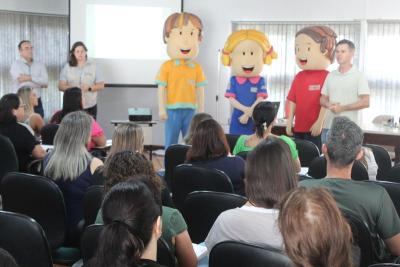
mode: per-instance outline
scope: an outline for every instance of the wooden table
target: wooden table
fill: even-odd
[[[397,127],[392,127],[384,125],[378,124],[369,123],[365,123],[361,125],[364,133],[364,144],[374,144],[394,147],[395,157],[395,163],[400,163],[400,129]],[[273,133],[278,135],[286,134],[286,125],[285,121],[279,120],[272,130]]]

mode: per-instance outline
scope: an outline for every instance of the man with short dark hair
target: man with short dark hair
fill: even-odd
[[[46,68],[44,64],[33,60],[33,48],[29,40],[22,40],[18,45],[20,56],[11,66],[10,73],[12,77],[13,83],[13,89],[15,94],[20,87],[26,86],[35,89],[38,95],[38,105],[34,111],[44,117],[44,113],[41,99],[40,94],[43,88],[47,88],[48,84],[48,76]]]
[[[322,88],[320,102],[321,106],[327,108],[327,111],[321,137],[322,143],[326,142],[326,137],[330,127],[333,118],[337,116],[346,116],[359,125],[361,125],[362,118],[360,118],[361,114],[359,110],[369,107],[369,99],[370,91],[367,80],[363,74],[352,63],[354,57],[355,49],[354,43],[348,40],[344,39],[337,43],[335,51],[336,62],[339,64],[339,68],[329,73]]]
[[[323,179],[311,179],[300,182],[300,186],[309,187],[325,187],[330,190],[339,207],[344,210],[348,210],[357,215],[365,222],[367,223],[371,232],[378,235],[384,242],[392,255],[400,256],[400,220],[392,201],[384,188],[378,185],[361,181],[356,181],[351,179],[351,172],[354,161],[360,159],[363,154],[361,147],[363,140],[363,133],[360,127],[347,117],[340,116],[333,119],[332,126],[329,132],[326,144],[323,144],[322,149],[327,161],[327,177]]]

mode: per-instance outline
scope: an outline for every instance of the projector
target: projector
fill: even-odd
[[[151,121],[152,119],[152,113],[150,108],[130,108],[128,109],[129,121]]]

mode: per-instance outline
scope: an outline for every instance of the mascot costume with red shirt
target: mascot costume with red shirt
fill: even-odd
[[[334,31],[328,27],[324,26],[311,26],[302,29],[296,33],[295,46],[295,50],[296,62],[301,71],[296,75],[293,81],[287,97],[289,108],[286,131],[287,135],[294,136],[299,139],[303,139],[311,141],[321,149],[321,133],[326,110],[320,106],[320,100],[321,92],[325,79],[329,72],[325,69],[334,62],[334,51],[336,43],[336,35]],[[295,117],[295,122],[293,128],[293,120]]]

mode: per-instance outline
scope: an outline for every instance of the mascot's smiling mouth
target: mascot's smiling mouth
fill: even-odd
[[[186,54],[187,54],[192,50],[190,49],[180,49],[181,53]]]
[[[243,71],[246,73],[250,73],[254,70],[254,66],[242,66]]]
[[[302,65],[306,65],[307,63],[307,59],[299,59],[300,64]]]

